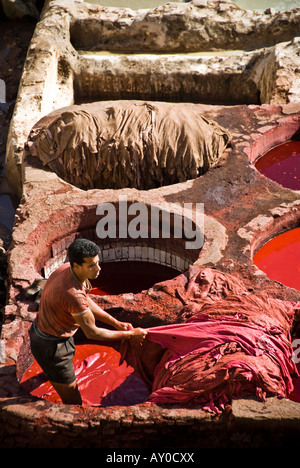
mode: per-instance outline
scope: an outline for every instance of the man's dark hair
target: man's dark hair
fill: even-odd
[[[93,242],[87,239],[79,238],[74,241],[68,248],[68,254],[69,262],[73,268],[74,262],[81,266],[84,262],[84,258],[94,257],[99,255],[100,251],[99,247]]]

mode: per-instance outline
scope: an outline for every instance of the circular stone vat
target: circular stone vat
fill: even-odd
[[[274,147],[268,151],[255,162],[256,169],[263,175],[285,187],[295,190],[300,190],[300,141],[291,140]]]
[[[66,214],[60,219],[61,229],[51,229],[49,221],[48,230],[42,229],[50,236],[48,241],[39,242],[40,252],[33,248],[33,254],[30,261],[34,266],[38,280],[47,279],[59,266],[68,261],[67,252],[68,246],[77,238],[88,238],[100,247],[99,258],[102,271],[98,279],[92,282],[94,299],[98,296],[106,296],[100,306],[106,308],[105,303],[109,302],[108,296],[126,295],[130,304],[127,311],[117,307],[111,312],[114,316],[121,314],[120,321],[129,321],[135,326],[149,327],[157,325],[157,321],[168,322],[168,317],[163,316],[157,317],[157,311],[150,308],[146,312],[140,311],[141,306],[138,299],[134,302],[133,295],[151,288],[157,283],[176,277],[186,270],[198,257],[202,244],[196,249],[189,249],[185,235],[190,232],[184,222],[190,214],[189,212],[173,214],[166,218],[167,212],[160,207],[157,212],[152,205],[152,211],[148,210],[144,220],[147,230],[144,237],[130,238],[137,233],[133,228],[136,217],[128,213],[125,220],[121,214],[123,205],[119,204],[113,219],[119,233],[126,231],[127,237],[119,238],[100,237],[104,223],[100,222],[107,219],[103,211],[90,208],[84,212],[84,218],[76,211],[76,219],[73,219],[74,226],[70,223],[65,223]],[[75,336],[76,352],[74,363],[77,380],[85,405],[100,406],[131,406],[146,402],[150,393],[146,384],[137,374],[134,368],[121,359],[120,343],[88,343],[80,329]],[[30,352],[27,333],[17,362],[18,376],[23,389],[33,396],[55,403],[61,403],[60,399],[36,362]],[[183,229],[182,237],[175,237],[180,225]],[[148,237],[148,231],[151,227],[154,238]],[[78,231],[78,224],[83,224],[86,228]],[[170,238],[164,237],[168,225]],[[112,209],[113,204],[108,204],[104,207]],[[192,230],[192,218],[188,226]],[[166,306],[166,315],[170,311]]]
[[[253,260],[257,267],[262,271],[266,273],[269,279],[279,282],[291,288],[300,290],[300,226],[277,235],[260,247],[254,255]],[[295,377],[293,382],[294,388],[288,398],[293,401],[299,403],[300,401],[300,377]],[[300,372],[300,363],[296,363],[299,374]]]
[[[282,233],[274,237],[263,245],[254,255],[253,260],[256,265],[260,270],[264,271],[271,280],[279,281],[281,283],[289,287],[300,290],[300,226]]]

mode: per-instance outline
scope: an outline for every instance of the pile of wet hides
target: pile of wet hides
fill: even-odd
[[[187,293],[190,283],[194,281],[197,275],[187,278],[184,286],[181,278],[173,289],[174,294],[179,285],[186,294],[181,316],[182,322],[148,329],[148,336],[142,347],[127,343],[123,345],[123,357],[133,364],[149,387],[150,391],[149,401],[159,404],[178,404],[186,406],[200,406],[206,410],[217,414],[223,411],[234,399],[253,397],[263,401],[269,396],[287,397],[293,389],[293,378],[299,374],[292,358],[293,352],[291,344],[290,331],[294,315],[295,304],[271,297],[264,293],[254,294],[246,291],[242,284],[235,280],[231,284],[229,276],[215,272],[205,284],[209,283],[208,294],[199,301]],[[159,284],[160,289],[168,287],[172,295],[172,281]],[[206,269],[210,274],[213,270]]]
[[[72,106],[55,111],[42,119],[35,125],[30,133],[26,146],[30,154],[39,159],[65,181],[81,189],[97,189],[133,187],[139,189],[148,189],[184,181],[198,177],[218,162],[231,139],[229,133],[215,122],[204,118],[195,104],[166,103],[158,102],[153,103],[138,101],[107,101]]]

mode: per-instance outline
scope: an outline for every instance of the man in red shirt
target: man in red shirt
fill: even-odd
[[[99,265],[99,249],[97,245],[85,239],[76,239],[68,248],[69,263],[64,264],[52,273],[46,283],[42,293],[38,314],[30,330],[31,351],[64,403],[69,404],[82,404],[81,396],[77,385],[73,363],[75,348],[73,336],[79,327],[81,328],[88,339],[104,341],[131,339],[141,343],[147,335],[147,331],[141,328],[135,328],[129,323],[119,321],[99,307],[88,294],[91,288],[90,280],[97,278],[101,269]],[[96,326],[96,319],[114,327],[115,331]]]

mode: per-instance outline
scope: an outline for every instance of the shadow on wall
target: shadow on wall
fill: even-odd
[[[1,10],[8,19],[15,19],[22,18],[28,16],[38,19],[41,11],[44,5],[44,0],[23,0],[25,1],[20,0],[14,1],[16,0],[0,0],[0,14]]]

